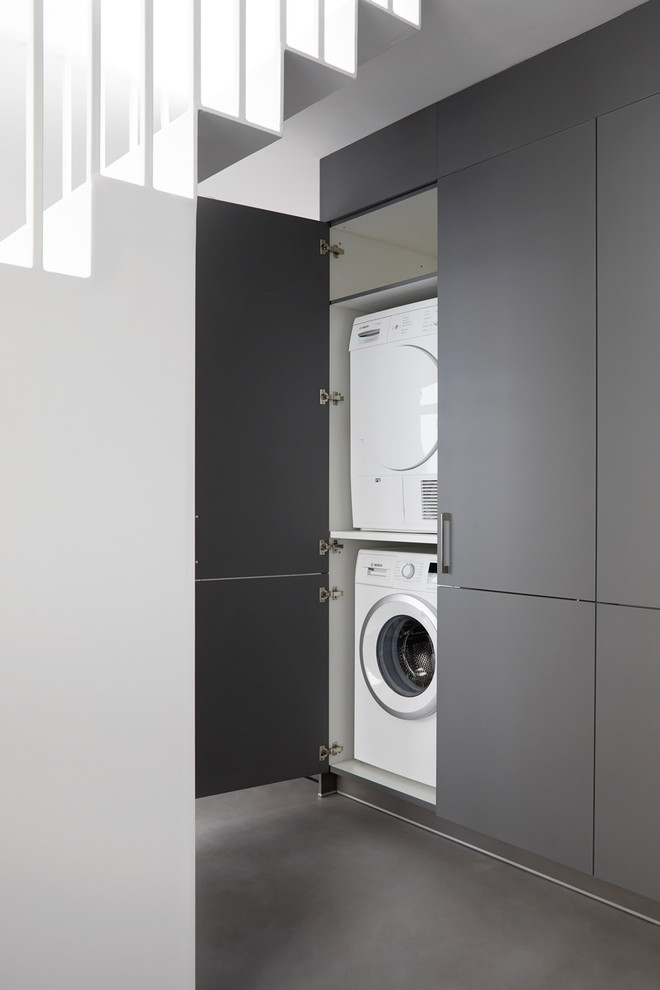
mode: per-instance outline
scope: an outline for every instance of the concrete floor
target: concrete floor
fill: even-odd
[[[660,990],[660,928],[340,796],[318,800],[314,781],[299,780],[198,800],[198,990],[434,990]]]

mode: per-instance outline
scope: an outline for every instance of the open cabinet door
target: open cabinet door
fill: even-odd
[[[328,768],[319,761],[319,746],[328,742],[328,604],[319,602],[319,589],[327,584],[327,558],[319,553],[319,540],[328,536],[328,408],[319,403],[319,389],[328,387],[328,258],[320,253],[320,240],[327,238],[327,225],[320,222],[199,198],[197,226],[197,290],[196,511],[197,520],[196,695],[197,795],[201,796],[312,774]]]

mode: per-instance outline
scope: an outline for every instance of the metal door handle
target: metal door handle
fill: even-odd
[[[440,513],[440,569],[441,573],[449,573],[451,562],[451,513]]]

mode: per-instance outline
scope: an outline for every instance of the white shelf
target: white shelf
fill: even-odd
[[[417,801],[435,808],[436,800],[436,789],[432,787],[392,773],[354,759],[349,759],[331,764],[330,769],[334,772],[340,774],[348,774],[375,783],[399,794],[405,794]]]
[[[334,300],[331,300],[331,306],[345,308],[358,313],[371,313],[397,306],[437,297],[437,272],[419,277]]]
[[[437,546],[437,533],[406,533],[385,531],[343,530],[334,530],[330,532],[331,538],[347,540],[353,540],[365,542],[421,544],[432,546]]]

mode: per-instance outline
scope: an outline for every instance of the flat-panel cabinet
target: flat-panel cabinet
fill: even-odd
[[[437,814],[443,818],[588,873],[592,870],[594,667],[594,604],[449,588],[438,589]]]
[[[345,254],[337,258],[324,250],[329,228],[314,221],[200,198],[198,205],[196,510],[197,514],[197,796],[326,771],[330,761],[319,759],[319,747],[338,742],[342,750],[331,755],[361,772],[353,758],[353,679],[354,675],[353,584],[357,548],[387,544],[398,534],[353,532],[350,501],[349,434],[349,344],[352,322],[359,313],[435,295],[435,198],[431,190],[416,198],[368,214],[357,229],[345,223],[330,238],[346,237]],[[352,283],[338,292],[351,297],[348,306],[335,306],[329,320],[329,275],[350,263]],[[389,258],[388,279],[399,282],[396,300],[388,297],[392,286],[372,278]],[[398,539],[436,544],[432,533],[398,535]],[[338,531],[341,549],[329,550],[330,531]],[[336,406],[320,392],[340,394]]]
[[[595,819],[595,876],[660,900],[660,793],[656,784],[660,736],[657,699],[660,695],[660,526],[658,521],[660,409],[660,334],[658,330],[660,311],[660,199],[657,188],[660,171],[660,97],[655,96],[598,118],[598,301],[599,305],[598,390],[598,557],[597,592],[598,604]]]
[[[659,517],[660,467],[659,445],[660,429],[660,200],[658,182],[660,171],[660,96],[655,96],[604,116],[598,122],[599,387],[598,498],[598,601],[660,608],[660,524]]]
[[[196,687],[197,797],[321,772],[328,767],[319,760],[319,746],[327,744],[328,720],[328,609],[319,604],[319,588],[323,582],[317,574],[257,579],[197,581],[196,590]]]
[[[196,572],[197,792],[199,796],[318,772],[326,768],[319,760],[319,746],[328,744],[328,604],[319,602],[319,590],[327,585],[327,557],[320,554],[320,541],[328,537],[328,408],[320,404],[320,389],[328,389],[328,257],[321,254],[321,240],[328,236],[326,224],[202,198],[198,199],[196,433]]]
[[[594,600],[595,394],[595,142],[592,121],[438,180],[439,472],[439,509],[451,514],[451,584],[467,587]]]
[[[438,595],[437,813],[439,817],[588,873],[660,899],[660,806],[656,781],[660,734],[656,700],[660,694],[660,456],[660,332],[660,95],[478,162],[438,178],[438,509],[451,517],[442,535],[449,569]],[[331,237],[325,224],[202,199],[199,206],[197,503],[198,523],[198,791],[205,794],[323,770],[317,746],[339,740],[348,772],[362,772],[353,759],[353,568],[358,547],[387,545],[388,536],[353,531],[348,484],[348,341],[353,317],[436,294],[432,190],[427,187],[393,241],[382,233],[383,203],[405,213],[407,194],[432,184],[449,159],[436,162],[435,139],[453,131],[436,127],[434,107],[330,157],[323,166],[323,215],[335,222]],[[319,555],[319,540],[330,533],[345,544],[341,554]],[[342,392],[337,408],[318,404],[320,388]],[[319,587],[338,583],[343,595],[319,604]],[[321,238],[346,248],[337,258],[320,253]],[[333,305],[328,365],[328,298]],[[458,134],[470,125],[458,114]]]
[[[196,575],[197,579],[307,573],[323,570],[318,541],[328,532],[328,410],[319,403],[319,389],[328,387],[328,309],[329,259],[320,253],[320,241],[327,236],[327,225],[310,220],[202,198],[198,199],[196,389]]]
[[[396,534],[351,532],[348,432],[349,417],[348,340],[355,315],[434,295],[434,189],[331,229],[330,243],[344,238],[345,255],[323,258],[318,249],[319,225],[221,203],[200,201],[200,246],[212,255],[200,264],[198,375],[198,793],[204,794],[322,770],[317,747],[337,740],[345,749],[331,765],[370,776],[353,758],[353,568],[358,546],[387,546]],[[593,127],[586,126],[443,181],[440,206],[439,429],[441,508],[453,513],[450,582],[499,589],[561,595],[593,593],[594,324],[582,279],[593,276]],[[520,595],[490,594],[441,588],[438,645],[438,812],[442,817],[581,869],[591,870],[593,729],[593,606]],[[318,539],[326,533],[330,531],[345,543],[341,553],[319,556]],[[268,259],[281,225],[292,242],[289,258]],[[345,396],[336,407],[317,405],[320,385]],[[392,265],[389,288],[371,278],[385,256]],[[328,368],[328,271],[341,304],[332,306]],[[339,584],[341,599],[320,604],[317,589]],[[249,465],[263,491],[243,491]],[[330,508],[328,512],[328,427],[331,441]],[[577,169],[577,189],[566,188],[571,167]],[[434,534],[407,536],[434,546]],[[412,795],[403,780],[388,785]],[[385,230],[394,217],[399,239]],[[328,697],[328,639],[332,650]],[[321,291],[323,317],[315,300]]]
[[[322,159],[320,164],[321,180],[320,216],[329,221],[359,212],[372,205],[385,202],[434,182],[436,177],[436,108],[429,106]]]
[[[660,694],[660,611],[607,605],[598,605],[597,695],[595,802],[595,876],[660,901],[660,788],[657,783],[660,748],[660,719],[657,711]]]

